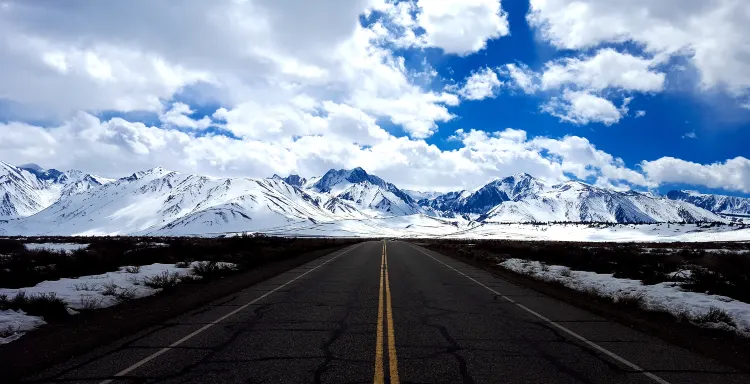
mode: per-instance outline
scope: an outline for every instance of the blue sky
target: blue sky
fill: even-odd
[[[108,176],[119,176],[155,166],[208,175],[260,177],[293,172],[312,177],[330,168],[362,167],[408,189],[439,190],[474,188],[494,178],[524,171],[555,182],[572,178],[607,187],[659,191],[680,188],[747,196],[750,188],[750,55],[742,41],[750,30],[746,4],[730,0],[685,3],[678,0],[616,4],[603,0],[529,0],[405,1],[376,0],[304,2],[185,2],[178,6],[151,6],[148,1],[94,3],[74,1],[49,7],[13,0],[0,3],[0,33],[10,38],[0,42],[0,60],[7,64],[0,78],[0,160],[15,163],[37,162],[46,167],[75,168]],[[71,21],[73,13],[94,21],[82,24]],[[694,23],[724,26],[708,30]],[[138,17],[146,11],[154,17]]]

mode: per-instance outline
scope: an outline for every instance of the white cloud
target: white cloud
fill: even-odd
[[[255,132],[257,139],[247,135],[239,139],[215,135],[196,136],[194,131],[181,131],[149,126],[119,118],[103,121],[87,113],[80,113],[59,126],[43,127],[20,123],[0,124],[0,159],[16,164],[34,162],[61,169],[75,168],[108,176],[121,176],[158,165],[179,171],[218,176],[266,177],[271,174],[299,173],[306,176],[320,175],[330,168],[348,168],[360,166],[404,188],[427,190],[450,190],[475,187],[493,179],[524,171],[552,182],[567,180],[569,175],[588,180],[595,179],[597,185],[653,187],[666,183],[682,183],[750,193],[750,160],[740,156],[720,163],[704,165],[668,157],[640,163],[642,172],[630,168],[620,159],[597,148],[585,138],[572,135],[561,138],[539,137],[530,138],[524,130],[508,129],[492,133],[475,130],[457,130],[454,136],[461,146],[452,150],[443,150],[420,139],[392,136],[360,110],[341,104],[326,103],[320,106],[323,113],[314,112],[297,118],[313,123],[306,126],[289,125],[290,129],[267,133]],[[239,113],[247,113],[244,119],[251,118],[256,110],[238,110],[216,112],[226,118],[227,129],[233,124],[243,125],[245,121]]]
[[[417,18],[419,24],[425,31],[425,40],[427,45],[441,48],[447,53],[452,53],[464,55],[485,49],[487,40],[509,35],[509,28],[506,14],[502,9],[500,0],[418,0],[417,5],[421,10]]]
[[[640,118],[646,116],[646,114],[647,114],[645,110],[637,110],[635,114],[636,119],[637,118]]]
[[[562,139],[536,138],[531,141],[531,145],[556,157],[561,161],[562,170],[572,174],[581,179],[586,179],[592,177],[602,178],[608,181],[614,180],[623,181],[639,186],[647,186],[651,185],[643,175],[626,167],[622,159],[614,157],[606,152],[599,150],[585,138],[574,136],[568,136]]]
[[[189,116],[195,112],[185,103],[177,102],[172,104],[171,108],[159,116],[160,121],[164,124],[182,128],[187,128],[200,130],[208,128],[212,123],[211,119],[207,116],[205,116],[199,120],[195,120]]]
[[[654,161],[645,161],[641,163],[641,167],[650,180],[660,183],[680,183],[703,186],[711,188],[719,188],[732,191],[738,191],[750,193],[750,159],[743,157],[738,157],[721,162],[709,164],[700,164],[671,157],[664,157]]]
[[[503,11],[500,0],[439,0],[395,1],[383,0],[374,8],[388,15],[387,25],[380,24],[377,28],[383,36],[389,35],[397,44],[404,46],[441,48],[446,54],[468,55],[485,49],[487,41],[508,35],[509,29],[507,14]]]
[[[499,68],[501,74],[508,79],[511,86],[518,88],[529,94],[535,93],[539,88],[539,75],[533,71],[525,64],[516,64],[510,63]]]
[[[611,48],[607,48],[598,51],[594,56],[581,58],[570,58],[562,59],[548,63],[541,77],[542,87],[546,89],[556,89],[565,86],[572,86],[578,89],[593,90],[599,91],[609,88],[614,88],[628,91],[649,92],[658,92],[664,89],[665,74],[651,69],[656,64],[654,60],[650,60],[618,52]]]
[[[697,138],[697,134],[693,131],[692,131],[683,135],[682,138],[694,139]]]
[[[566,172],[582,178],[600,176],[616,181],[645,185],[644,181],[633,175],[620,160],[597,149],[584,138],[572,136],[560,139],[548,138],[529,138],[524,130],[508,129],[492,133],[477,130],[457,131],[455,137],[460,143],[459,149],[443,150],[420,139],[393,136],[378,126],[376,121],[360,110],[343,104],[325,103],[320,110],[301,115],[291,115],[281,109],[267,116],[276,117],[277,121],[268,120],[266,126],[275,128],[262,131],[263,124],[253,121],[257,110],[247,106],[229,111],[221,109],[214,114],[216,120],[224,122],[226,128],[238,134],[239,139],[216,135],[196,136],[197,132],[158,128],[118,118],[103,121],[87,113],[80,113],[60,126],[44,128],[20,123],[0,124],[0,152],[2,160],[19,164],[33,161],[51,167],[64,169],[75,168],[108,176],[123,176],[137,170],[160,166],[180,171],[219,176],[240,176],[263,177],[273,174],[300,173],[307,176],[320,175],[330,168],[348,168],[360,166],[402,187],[429,190],[451,190],[457,188],[473,188],[493,178],[524,172],[553,181],[567,180]]]
[[[622,106],[618,109],[611,101],[595,95],[586,91],[569,91],[567,90],[563,93],[562,98],[554,97],[548,102],[542,106],[542,110],[564,121],[579,125],[584,125],[593,122],[597,122],[609,125],[616,123],[627,113],[627,104],[630,99],[626,99]]]
[[[503,83],[499,80],[495,71],[490,68],[483,68],[471,74],[459,92],[462,97],[469,100],[480,100],[494,97],[497,90]]]
[[[179,6],[142,0],[124,2],[81,2],[76,6],[53,4],[44,7],[28,2],[12,2],[8,10],[0,13],[0,62],[4,63],[0,76],[0,98],[23,105],[43,116],[55,115],[61,119],[79,111],[164,111],[164,103],[183,90],[199,101],[218,102],[229,110],[244,103],[279,106],[282,102],[296,108],[302,94],[318,102],[346,103],[381,118],[389,119],[417,137],[427,137],[437,129],[437,124],[454,118],[447,108],[458,103],[457,96],[416,85],[403,60],[385,47],[377,29],[362,28],[358,19],[374,2],[365,0],[340,1],[332,0],[315,1],[293,0],[280,2],[219,0],[211,2],[188,0]]]
[[[608,43],[633,42],[643,47],[645,51],[662,59],[672,56],[686,56],[700,73],[700,83],[703,88],[721,87],[736,95],[745,94],[750,90],[750,45],[745,43],[750,32],[750,2],[742,0],[664,0],[660,1],[640,0],[617,2],[606,0],[531,0],[531,6],[527,18],[530,24],[540,30],[542,37],[557,47],[565,49],[587,49]]]

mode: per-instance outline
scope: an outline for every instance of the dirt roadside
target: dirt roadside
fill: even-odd
[[[162,293],[78,316],[72,316],[62,322],[48,325],[27,334],[17,341],[0,346],[0,377],[2,382],[13,382],[21,378],[65,361],[72,357],[89,351],[145,329],[153,325],[167,320],[261,282],[306,263],[351,245],[347,244],[318,250],[269,264],[207,283],[183,284]]]
[[[744,372],[750,372],[750,340],[711,329],[701,328],[684,322],[680,322],[670,315],[642,310],[624,309],[606,300],[556,284],[541,281],[514,273],[480,258],[474,259],[455,254],[451,249],[430,244],[415,242],[416,244],[489,272],[497,277],[517,285],[525,287],[599,315],[648,334],[658,337],[665,341],[716,360]]]

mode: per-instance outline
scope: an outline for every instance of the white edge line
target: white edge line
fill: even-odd
[[[651,373],[646,371],[635,364],[599,345],[591,341],[571,330],[551,320],[546,317],[500,293],[442,261],[430,255],[418,248],[410,245],[414,249],[418,251],[449,268],[504,299],[542,320],[548,323],[582,342],[613,359],[660,384],[670,384],[669,382]]]
[[[241,306],[229,313],[217,319],[182,338],[143,359],[115,374],[114,377],[121,377],[129,373],[165,353],[171,349],[181,344],[206,330],[234,315],[279,290],[332,261],[358,247],[359,244],[333,257],[276,288]],[[113,379],[108,379],[100,382],[100,384],[108,384],[112,383]]]

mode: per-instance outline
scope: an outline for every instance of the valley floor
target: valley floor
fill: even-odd
[[[302,222],[274,228],[263,229],[256,232],[268,235],[302,237],[373,237],[418,238],[489,239],[599,242],[699,242],[722,241],[750,241],[750,226],[743,225],[681,224],[599,224],[593,223],[559,224],[480,223],[457,219],[436,218],[424,215],[413,215],[390,218],[347,220],[320,223]]]

